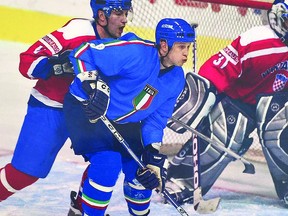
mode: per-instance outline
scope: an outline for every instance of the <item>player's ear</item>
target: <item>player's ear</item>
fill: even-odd
[[[107,24],[107,19],[105,15],[104,11],[100,10],[98,10],[98,23],[102,26],[106,26]]]
[[[165,40],[161,40],[160,43],[160,53],[162,56],[166,56],[169,50],[169,48],[167,42]]]

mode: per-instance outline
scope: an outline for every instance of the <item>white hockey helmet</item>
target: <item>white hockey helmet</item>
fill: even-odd
[[[273,29],[283,42],[284,42],[288,41],[288,0],[275,0],[273,4],[271,9],[268,12],[268,17],[269,23],[272,29]]]

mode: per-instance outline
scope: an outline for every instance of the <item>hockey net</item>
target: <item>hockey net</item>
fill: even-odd
[[[197,35],[197,69],[213,54],[230,43],[235,38],[241,33],[254,26],[265,24],[267,11],[271,6],[271,0],[256,0],[252,1],[246,0],[207,0],[203,1],[181,0],[133,0],[134,18],[126,30],[135,32],[140,36],[154,41],[154,30],[159,20],[166,17],[183,18],[192,24],[199,24],[196,29]],[[176,154],[183,144],[191,137],[191,133],[187,132],[183,134],[178,134],[167,128],[165,131],[163,150],[166,153],[171,155]],[[256,131],[252,134],[254,141],[250,149],[244,157],[248,159],[262,162],[265,161],[262,153],[261,146],[258,139]],[[189,55],[191,56],[190,61],[184,66],[185,72],[193,71],[193,57],[192,52]]]

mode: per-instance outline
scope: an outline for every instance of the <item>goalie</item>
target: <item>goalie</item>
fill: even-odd
[[[249,136],[256,127],[260,141],[278,197],[288,205],[288,130],[287,126],[288,112],[288,94],[287,90],[288,70],[288,1],[274,1],[272,8],[268,12],[269,25],[254,27],[238,36],[232,43],[207,60],[199,70],[199,74],[189,72],[186,77],[186,86],[179,98],[174,110],[173,117],[181,121],[210,138],[221,142],[229,149],[242,156],[249,149],[253,140]],[[167,178],[166,188],[181,203],[193,202],[193,176],[192,141],[188,140],[176,156],[172,159]],[[200,168],[202,193],[206,194],[226,167],[234,159],[224,152],[218,150],[205,140],[198,138],[200,157]],[[186,129],[171,120],[167,126],[178,133],[183,133]]]

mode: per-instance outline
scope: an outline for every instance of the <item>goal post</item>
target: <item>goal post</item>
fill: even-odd
[[[243,7],[260,9],[267,10],[271,8],[272,4],[275,1],[271,0],[197,0],[195,1],[203,2],[221,4]],[[189,2],[194,2],[192,1],[182,0],[178,0],[178,2],[183,4],[184,5],[188,3]]]

